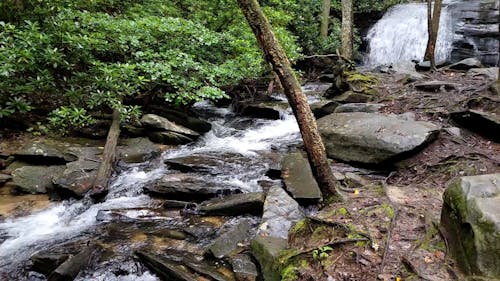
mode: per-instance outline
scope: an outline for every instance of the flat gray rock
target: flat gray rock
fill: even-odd
[[[468,58],[452,64],[448,66],[448,68],[456,70],[467,70],[475,68],[481,68],[484,66],[483,65],[479,59],[475,58]]]
[[[452,252],[458,264],[465,273],[491,280],[500,276],[500,173],[484,175],[463,177],[450,184],[445,191],[443,209],[441,219],[441,224],[444,228]]]
[[[465,111],[451,113],[450,116],[455,122],[464,127],[472,131],[491,139],[496,142],[500,142],[500,109],[497,109],[498,113],[479,110],[470,109]]]
[[[347,104],[345,104],[338,106],[333,113],[357,112],[360,112],[373,113],[377,112],[382,108],[386,106],[383,104],[362,103],[361,103],[351,103]]]
[[[334,158],[349,162],[357,162],[371,164],[381,163],[390,159],[412,151],[420,147],[434,138],[439,132],[440,127],[429,122],[404,120],[398,116],[388,116],[377,113],[369,113],[355,112],[353,113],[336,113],[323,117],[317,121],[319,131],[323,139],[328,156]]]
[[[418,83],[414,85],[416,89],[420,90],[427,91],[435,92],[441,90],[442,88],[446,90],[453,90],[457,89],[461,85],[459,84],[445,81],[441,81],[435,80],[433,81],[429,81]]]
[[[237,281],[256,281],[259,275],[257,268],[250,255],[246,254],[238,254],[229,258],[229,262],[235,275]]]
[[[249,193],[235,194],[213,199],[200,203],[198,210],[201,213],[205,215],[222,215],[235,216],[245,214],[260,214],[262,213],[265,197],[262,192],[255,192],[253,193]]]
[[[215,257],[220,259],[221,258],[229,256],[235,250],[240,247],[239,244],[250,239],[252,227],[252,223],[250,219],[243,219],[238,222],[226,232],[224,232],[218,236],[208,249],[208,252],[212,254]]]
[[[300,152],[287,154],[281,162],[282,170],[282,177],[287,190],[296,201],[307,203],[311,203],[316,202],[322,199],[321,191],[313,175],[307,158]]]
[[[24,166],[13,171],[12,175],[13,181],[17,189],[24,193],[38,194],[45,193],[54,188],[53,187],[52,179],[62,174],[65,169],[65,166]]]
[[[493,80],[497,80],[498,74],[498,67],[491,67],[487,68],[474,68],[470,69],[467,73],[467,75],[474,76],[482,76],[488,79]]]
[[[90,160],[80,160],[66,164],[66,168],[62,174],[53,178],[53,182],[55,187],[56,192],[64,197],[68,197],[83,198],[86,193],[91,189],[93,182],[95,178],[96,172],[101,162]]]
[[[35,141],[27,144],[14,154],[15,158],[19,160],[33,164],[52,165],[58,165],[77,160],[77,156],[67,152],[63,144],[53,142]]]

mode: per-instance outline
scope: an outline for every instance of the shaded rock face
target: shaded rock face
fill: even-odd
[[[372,113],[353,112],[355,113],[336,113],[323,117],[317,121],[319,131],[323,139],[328,156],[334,158],[349,162],[356,162],[370,164],[375,164],[385,162],[393,158],[404,156],[404,154],[414,151],[433,139],[438,134],[440,127],[428,122],[405,120],[399,116],[386,116],[382,114]]]
[[[51,165],[54,164],[65,164],[65,163],[77,160],[77,156],[67,152],[64,147],[59,144],[54,144],[46,142],[35,141],[26,145],[14,154],[15,158],[22,161],[37,164]]]
[[[441,224],[445,229],[448,242],[452,252],[463,271],[470,275],[480,276],[488,280],[497,280],[500,275],[500,173],[487,175],[463,177],[452,183],[445,191],[443,208],[441,218]]]
[[[53,182],[55,186],[55,191],[63,197],[70,197],[83,198],[86,193],[90,190],[92,185],[95,178],[96,172],[99,166],[98,162],[86,160],[80,160],[66,164],[66,170],[60,175],[53,178]]]
[[[198,211],[205,215],[231,215],[233,216],[245,214],[261,214],[265,198],[264,194],[260,192],[254,192],[250,193],[237,194],[229,195],[222,198],[218,198],[203,202],[199,206]]]
[[[455,38],[452,46],[451,57],[451,61],[455,62],[464,59],[472,57],[477,57],[483,64],[492,66],[497,64],[498,56],[498,5],[496,0],[481,0],[479,1],[460,1],[449,5],[452,17],[454,21]]]
[[[245,254],[239,254],[234,256],[230,257],[229,261],[231,265],[237,281],[256,281],[259,275],[259,273],[256,266],[249,255]]]
[[[123,147],[118,147],[118,153],[121,159],[126,163],[138,163],[146,161],[160,155],[160,148],[156,145],[146,138],[134,138],[130,139],[126,139],[122,141]]]
[[[299,152],[291,153],[285,156],[282,161],[282,177],[287,190],[292,196],[292,197],[300,202],[311,203],[321,200],[322,196],[321,192],[317,183],[313,176],[309,163],[305,156]]]
[[[455,112],[450,115],[453,120],[460,125],[468,129],[484,136],[496,142],[500,142],[500,109],[495,112],[490,112],[470,109],[465,111],[459,112]]]
[[[212,254],[215,257],[220,259],[228,256],[239,247],[239,244],[245,241],[248,241],[251,235],[252,223],[250,219],[242,219],[228,231],[223,233],[212,243],[208,249],[208,252]]]
[[[475,68],[479,68],[483,67],[483,66],[480,60],[476,58],[469,58],[465,59],[450,65],[448,68],[456,70],[469,70]]]
[[[288,107],[287,103],[283,101],[272,101],[274,100],[266,101],[260,101],[242,100],[244,101],[239,101],[233,104],[233,110],[237,113],[241,115],[255,118],[259,118],[275,120],[280,119],[281,114],[280,112],[284,110]]]

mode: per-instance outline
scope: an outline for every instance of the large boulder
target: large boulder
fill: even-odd
[[[83,198],[88,191],[92,188],[92,185],[96,175],[96,172],[98,168],[100,163],[96,161],[90,160],[80,160],[66,164],[66,168],[62,174],[58,176],[53,178],[53,182],[55,187],[55,191],[64,198],[71,197],[79,198]]]
[[[292,198],[278,185],[272,185],[269,190],[265,201],[262,221],[259,227],[256,238],[252,241],[251,245],[252,253],[260,264],[263,276],[265,281],[277,281],[281,280],[280,275],[278,270],[280,253],[288,247],[288,233],[290,229],[295,223],[304,218],[304,214],[301,208],[296,201]]]
[[[290,153],[284,157],[281,164],[282,168],[282,177],[286,187],[287,191],[291,194],[293,198],[300,202],[309,203],[313,203],[321,200],[322,196],[321,191],[312,173],[309,162],[300,151],[295,153]]]
[[[205,133],[211,130],[212,125],[208,122],[193,116],[194,114],[174,109],[167,109],[161,111],[161,115],[169,120],[185,127],[194,131],[201,133]]]
[[[24,166],[13,171],[12,174],[13,181],[18,191],[25,193],[38,194],[42,194],[52,190],[53,186],[52,179],[61,175],[65,169],[65,166]]]
[[[500,173],[487,175],[463,177],[450,184],[444,194],[444,201],[441,219],[441,223],[445,231],[451,251],[462,270],[467,274],[485,278],[481,280],[500,280]]]
[[[413,151],[430,141],[438,134],[440,128],[438,126],[428,122],[404,120],[398,116],[388,116],[377,113],[370,113],[355,112],[351,113],[336,113],[323,117],[317,121],[318,128],[325,144],[326,150],[329,157],[338,159],[349,162],[357,162],[371,164],[381,163]]]

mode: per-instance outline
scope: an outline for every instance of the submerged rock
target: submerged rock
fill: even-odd
[[[485,278],[485,280],[496,280],[500,275],[500,173],[487,175],[463,177],[450,184],[444,194],[444,201],[440,224],[444,227],[451,251],[462,270],[468,274]]]
[[[464,111],[451,113],[451,118],[460,125],[469,129],[472,131],[491,139],[496,142],[500,142],[500,115],[495,112],[490,112],[478,110],[471,110]]]
[[[334,158],[350,162],[356,162],[372,164],[380,163],[413,151],[430,141],[439,133],[439,127],[429,122],[403,120],[397,116],[386,116],[382,114],[354,112],[355,113],[336,113],[323,117],[317,121],[319,131],[323,139],[328,156]]]
[[[65,166],[24,166],[13,171],[12,176],[14,184],[16,185],[16,189],[24,193],[39,194],[47,193],[48,191],[53,190],[53,184],[52,179],[61,175],[65,169]]]
[[[250,239],[252,227],[252,223],[250,219],[242,219],[228,230],[227,232],[224,232],[218,236],[215,240],[209,247],[207,251],[217,258],[222,258],[228,256],[239,247],[239,244]]]
[[[300,202],[309,203],[313,203],[322,199],[321,191],[312,173],[309,162],[300,151],[295,153],[290,153],[284,157],[281,164],[282,168],[282,177],[287,190],[292,196],[292,197]]]
[[[137,163],[144,162],[160,155],[160,148],[148,139],[146,138],[133,138],[131,139],[125,139],[120,142],[124,145],[118,148],[118,154],[120,155],[120,159],[127,163]]]
[[[235,194],[213,199],[200,203],[198,210],[201,213],[205,215],[222,215],[235,216],[245,214],[260,214],[262,213],[265,197],[262,192],[255,192],[253,193],[249,193]]]

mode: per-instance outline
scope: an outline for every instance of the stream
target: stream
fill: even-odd
[[[215,223],[183,214],[177,210],[167,210],[161,206],[163,200],[152,198],[144,193],[144,187],[152,184],[166,174],[173,173],[164,162],[165,160],[194,155],[210,155],[223,162],[223,169],[215,175],[204,175],[204,180],[209,184],[215,186],[229,186],[243,192],[253,192],[262,190],[258,180],[268,179],[264,173],[276,163],[274,156],[300,144],[301,140],[297,123],[290,110],[283,111],[280,120],[254,119],[236,116],[227,108],[217,108],[205,103],[198,103],[193,109],[212,123],[212,130],[194,143],[167,150],[160,158],[150,162],[126,166],[115,177],[110,187],[109,193],[102,203],[93,204],[88,200],[72,200],[54,203],[48,209],[23,217],[8,219],[0,223],[0,280],[45,280],[43,275],[30,271],[30,257],[38,251],[46,251],[55,247],[64,248],[72,245],[99,241],[99,244],[107,245],[110,257],[92,267],[92,273],[80,273],[78,280],[159,280],[133,258],[133,251],[148,244],[149,246],[171,248],[199,253],[210,243],[210,239],[199,239],[195,242],[180,241],[173,245],[171,241],[145,241],[143,228],[164,228],[188,229],[194,225],[217,229],[236,222],[238,218],[228,219],[221,218]],[[318,97],[310,96],[310,102],[318,101]],[[276,99],[285,100],[281,95]],[[253,220],[258,224],[258,217]]]

